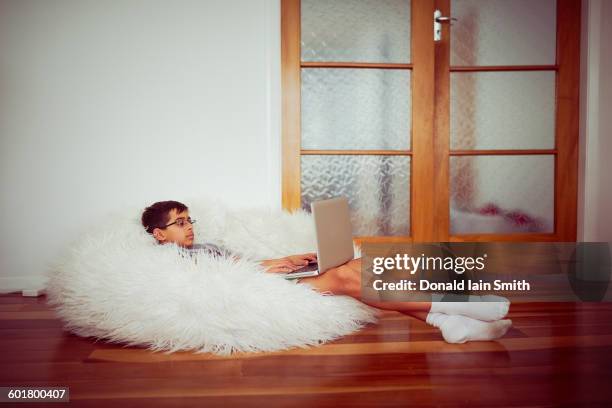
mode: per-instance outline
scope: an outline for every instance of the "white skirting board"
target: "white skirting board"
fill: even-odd
[[[44,276],[10,276],[6,277],[0,277],[0,294],[20,292],[25,296],[38,296],[43,293],[46,285],[45,284]]]

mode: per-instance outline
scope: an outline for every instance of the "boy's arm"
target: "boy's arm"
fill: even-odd
[[[266,268],[266,272],[277,273],[284,273],[293,271],[307,265],[311,262],[316,262],[317,258],[315,253],[305,253],[307,254],[293,255],[282,258],[261,260],[257,262]],[[231,256],[236,260],[242,259],[238,254],[232,253]],[[215,247],[220,250],[220,247]]]

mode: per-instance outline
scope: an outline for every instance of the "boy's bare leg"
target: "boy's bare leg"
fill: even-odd
[[[375,301],[365,300],[361,299],[361,258],[357,258],[335,268],[331,268],[323,274],[315,277],[304,278],[300,279],[300,283],[307,283],[320,292],[330,292],[336,295],[344,295],[349,296],[369,305],[380,309],[396,311],[414,316],[424,321],[431,308],[431,302],[407,302]]]
[[[415,311],[425,313],[425,318],[429,312],[439,312],[451,315],[462,315],[485,321],[494,321],[502,319],[508,313],[509,301],[492,301],[485,304],[475,295],[475,300],[468,302],[436,302],[434,307],[430,301],[385,301],[362,299],[361,294],[361,259],[357,258],[330,270],[319,276],[308,278],[303,278],[301,281],[310,285],[320,292],[330,292],[337,295],[347,295],[379,309],[396,311],[414,316]],[[423,320],[423,315],[417,315],[416,317]]]
[[[429,324],[439,328],[445,341],[452,343],[462,343],[475,340],[491,340],[496,339],[504,335],[513,323],[509,320],[498,320],[490,322],[486,322],[459,315],[448,315],[437,312],[430,313],[432,302],[393,302],[371,301],[361,299],[361,259],[355,259],[343,265],[329,270],[321,276],[300,279],[301,282],[309,284],[317,291],[350,296],[369,305],[380,309],[397,311],[412,316]]]

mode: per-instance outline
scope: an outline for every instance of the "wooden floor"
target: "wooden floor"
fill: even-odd
[[[177,353],[170,355],[97,342],[63,332],[61,323],[47,307],[44,298],[25,298],[14,294],[0,296],[0,386],[69,386],[72,406],[130,407],[219,406],[323,406],[327,407],[386,406],[481,406],[486,407],[533,406],[612,406],[612,304],[513,304],[510,311],[515,327],[500,341],[450,345],[443,342],[438,332],[420,321],[395,313],[387,313],[379,324],[330,344],[316,348],[263,355],[249,355],[220,358],[205,354]]]

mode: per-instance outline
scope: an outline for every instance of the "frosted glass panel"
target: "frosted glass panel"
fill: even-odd
[[[554,229],[554,155],[534,155],[532,156],[455,156],[450,158],[451,192],[451,234],[475,233],[506,233],[537,232],[552,233]]]
[[[499,72],[451,73],[451,149],[552,149],[555,144],[555,71],[524,71],[522,72]]]
[[[556,38],[556,0],[451,0],[451,15],[458,19],[451,27],[451,65],[542,65],[555,64]]]
[[[410,70],[304,68],[302,72],[302,149],[410,149],[411,110]]]
[[[302,207],[309,211],[311,201],[341,196],[346,196],[349,200],[354,235],[360,236],[383,235],[409,235],[410,187],[410,158],[406,156],[330,155],[306,155],[301,157],[302,184]]]
[[[303,61],[339,61],[408,63],[410,59],[410,0],[301,0],[301,45]]]

